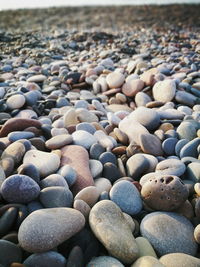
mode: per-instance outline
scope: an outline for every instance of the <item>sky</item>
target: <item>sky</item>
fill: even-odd
[[[92,5],[111,5],[116,4],[114,5],[123,4],[125,5],[130,4],[153,4],[151,3],[158,4],[179,3],[200,3],[200,0],[32,0],[34,1],[26,0],[0,0],[0,10],[14,9],[23,8],[37,8],[41,7],[62,6],[71,6]]]

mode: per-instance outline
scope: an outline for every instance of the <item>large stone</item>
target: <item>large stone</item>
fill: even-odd
[[[41,176],[44,177],[56,172],[60,165],[60,159],[58,155],[54,153],[50,153],[37,150],[29,150],[25,155],[23,161],[23,163],[31,163],[38,169]]]
[[[194,239],[193,232],[194,234],[194,228],[190,221],[184,217],[176,213],[170,212],[153,212],[144,217],[140,225],[140,229],[142,236],[147,238],[154,248],[158,255],[162,256],[163,255],[176,252],[185,253],[193,256],[196,255],[197,249],[197,244]]]
[[[20,246],[24,249],[29,252],[35,253],[44,252],[50,250],[54,248],[63,242],[67,240],[78,232],[84,227],[85,221],[84,217],[79,211],[69,208],[51,208],[49,209],[41,209],[33,212],[24,220],[20,226],[18,236]]]
[[[108,250],[109,254],[118,259],[123,263],[130,264],[136,260],[138,256],[138,248],[136,244],[135,240],[132,234],[131,229],[126,220],[121,210],[116,204],[109,200],[103,200],[94,205],[90,213],[89,220],[90,226],[92,230],[96,236],[105,247]]]
[[[87,150],[84,147],[75,145],[70,145],[63,147],[61,150],[62,155],[61,160],[61,166],[68,164],[75,170],[77,174],[77,178],[75,183],[72,188],[74,194],[78,193],[80,190],[88,186],[94,185],[94,181],[90,171],[89,164],[89,158]]]
[[[161,257],[159,261],[167,267],[199,267],[200,265],[200,259],[189,255],[188,254],[180,253],[171,253],[166,255],[165,255]]]
[[[23,130],[29,127],[32,127],[41,128],[41,122],[33,119],[15,118],[11,118],[5,123],[1,129],[0,133],[0,137],[4,137],[8,135],[10,132]]]

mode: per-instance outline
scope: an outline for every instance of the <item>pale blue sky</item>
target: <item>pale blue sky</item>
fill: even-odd
[[[158,4],[179,3],[200,3],[200,0],[0,0],[0,10],[10,9],[25,8],[47,7],[54,6],[73,6],[80,5],[78,6],[85,5],[111,5],[116,4],[114,5],[121,4],[149,4],[153,3]]]

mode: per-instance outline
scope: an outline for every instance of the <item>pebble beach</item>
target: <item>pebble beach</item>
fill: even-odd
[[[71,7],[40,9],[0,11],[0,267],[200,267],[200,21],[199,17],[200,5],[191,5],[100,7]]]

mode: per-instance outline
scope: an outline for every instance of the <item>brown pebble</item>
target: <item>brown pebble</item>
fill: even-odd
[[[119,146],[117,147],[116,147],[112,149],[112,153],[116,154],[117,155],[122,155],[126,153],[126,148],[128,147],[124,146]]]

